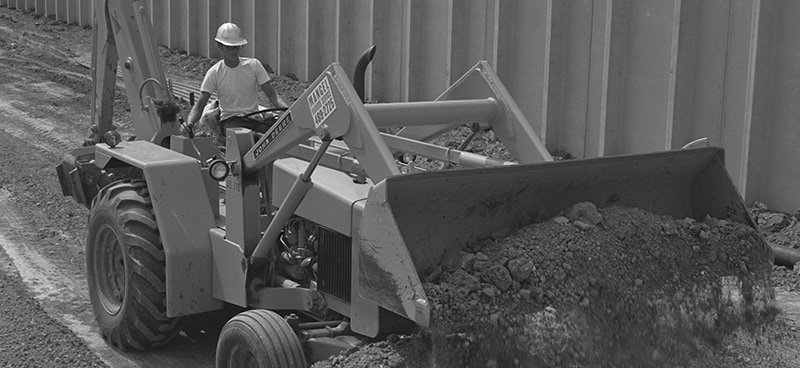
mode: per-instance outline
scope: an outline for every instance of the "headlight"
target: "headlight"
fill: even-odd
[[[209,166],[209,173],[212,178],[218,181],[221,181],[226,179],[230,172],[230,168],[228,164],[224,160],[218,159],[211,162]]]
[[[121,137],[119,133],[115,130],[111,130],[107,132],[106,132],[104,136],[104,140],[106,144],[113,148],[121,142]]]

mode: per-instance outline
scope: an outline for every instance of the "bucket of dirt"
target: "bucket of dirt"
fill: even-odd
[[[360,294],[382,302],[381,306],[411,319],[422,306],[429,306],[429,318],[415,318],[430,323],[425,333],[381,345],[396,352],[387,356],[403,357],[404,366],[422,367],[647,366],[681,366],[703,348],[717,344],[726,334],[740,328],[754,328],[775,317],[774,295],[769,280],[773,254],[757,230],[724,167],[722,149],[710,148],[486,169],[416,174],[386,179],[368,199],[360,231],[362,264]],[[357,363],[369,353],[337,358],[346,366],[371,366]]]
[[[742,224],[708,217],[703,221],[677,219],[636,208],[612,206],[597,210],[591,202],[579,203],[564,215],[518,229],[507,236],[476,243],[465,249],[459,269],[443,272],[438,279],[423,286],[432,304],[430,366],[445,367],[468,366],[582,366],[651,367],[685,365],[702,350],[721,342],[725,335],[740,328],[754,328],[772,319],[776,313],[774,293],[769,281],[770,262],[757,230]]]
[[[769,280],[771,265],[760,234],[749,225],[707,216],[703,221],[659,215],[636,207],[612,206],[597,209],[592,202],[580,202],[557,216],[468,244],[451,267],[441,267],[424,280],[423,287],[431,306],[430,329],[411,335],[390,335],[382,340],[318,363],[315,367],[571,367],[667,367],[688,366],[704,352],[719,346],[727,334],[743,329],[753,330],[772,320],[777,312],[774,293]]]

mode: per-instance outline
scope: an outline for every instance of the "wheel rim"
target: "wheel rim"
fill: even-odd
[[[99,230],[96,236],[96,240],[94,250],[94,273],[96,277],[95,283],[97,287],[100,301],[105,311],[110,315],[116,315],[122,308],[125,292],[125,274],[124,255],[119,241],[117,235],[111,226],[107,225],[103,225]]]
[[[241,345],[238,345],[231,348],[230,353],[228,357],[226,367],[231,368],[258,368],[259,365],[254,355],[251,350]]]

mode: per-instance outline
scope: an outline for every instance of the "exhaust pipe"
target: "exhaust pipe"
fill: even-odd
[[[369,64],[372,60],[376,51],[376,46],[372,45],[363,52],[359,58],[355,67],[353,78],[353,85],[358,95],[362,102],[364,102],[365,96],[365,77],[366,69]]]

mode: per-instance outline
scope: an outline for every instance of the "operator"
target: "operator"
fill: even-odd
[[[188,122],[182,125],[181,129],[185,134],[192,131],[203,115],[203,111],[218,113],[219,117],[213,116],[206,119],[211,135],[217,137],[217,143],[224,146],[225,129],[229,127],[243,127],[264,133],[269,128],[262,114],[257,114],[259,110],[258,95],[259,88],[264,92],[274,107],[279,108],[289,107],[269,83],[270,77],[261,62],[255,58],[239,57],[240,50],[247,42],[238,26],[233,23],[224,23],[218,28],[215,40],[223,58],[207,71],[201,85],[201,96],[189,113]],[[206,106],[213,93],[217,94],[218,109],[208,109]]]

